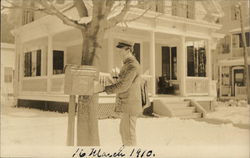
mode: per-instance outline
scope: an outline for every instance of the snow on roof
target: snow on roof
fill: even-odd
[[[240,32],[241,30],[241,28],[239,26],[238,28],[230,30],[229,32],[233,33],[234,32]],[[248,30],[249,31],[250,30],[250,26],[248,26],[243,28],[245,29],[243,30],[247,31]]]

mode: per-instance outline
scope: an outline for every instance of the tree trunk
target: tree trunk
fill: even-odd
[[[78,103],[77,124],[77,145],[80,146],[99,146],[100,144],[99,139],[98,120],[97,115],[98,97],[98,93],[97,95],[87,96],[79,96],[78,99]],[[99,71],[99,69],[97,65],[98,62],[94,63],[95,54],[96,54],[97,47],[96,42],[97,44],[97,34],[94,36],[89,37],[86,33],[83,33],[82,55],[82,59],[81,64],[84,65],[95,65],[97,69],[97,74]]]
[[[98,95],[95,95],[91,96],[79,96],[78,99],[78,105],[77,124],[77,145],[80,146],[98,146],[100,145],[99,140],[98,126],[97,111],[98,99]]]

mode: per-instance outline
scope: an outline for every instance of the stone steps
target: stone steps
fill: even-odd
[[[202,114],[200,113],[194,112],[196,113],[193,113],[191,114],[178,116],[179,118],[184,119],[192,119],[201,118],[202,116]]]
[[[172,101],[168,101],[164,99],[165,100],[161,100],[155,101],[154,108],[154,113],[165,116],[174,117],[176,117],[184,119],[190,119],[201,118],[203,114],[196,112],[196,107],[192,106],[190,106],[190,101],[178,101],[180,100],[175,101],[171,100]]]

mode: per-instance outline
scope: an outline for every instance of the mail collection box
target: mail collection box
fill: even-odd
[[[84,65],[78,66],[74,65],[70,65],[66,67],[65,72],[65,78],[64,89],[64,93],[70,95],[93,95],[94,91],[94,81],[96,78],[96,71],[95,67],[91,66],[82,66]]]

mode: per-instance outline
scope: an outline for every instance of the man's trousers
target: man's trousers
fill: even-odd
[[[125,113],[123,113],[121,118],[120,125],[120,132],[122,140],[123,145],[128,146],[135,146],[136,144],[136,124],[137,116],[133,116],[129,114]]]

